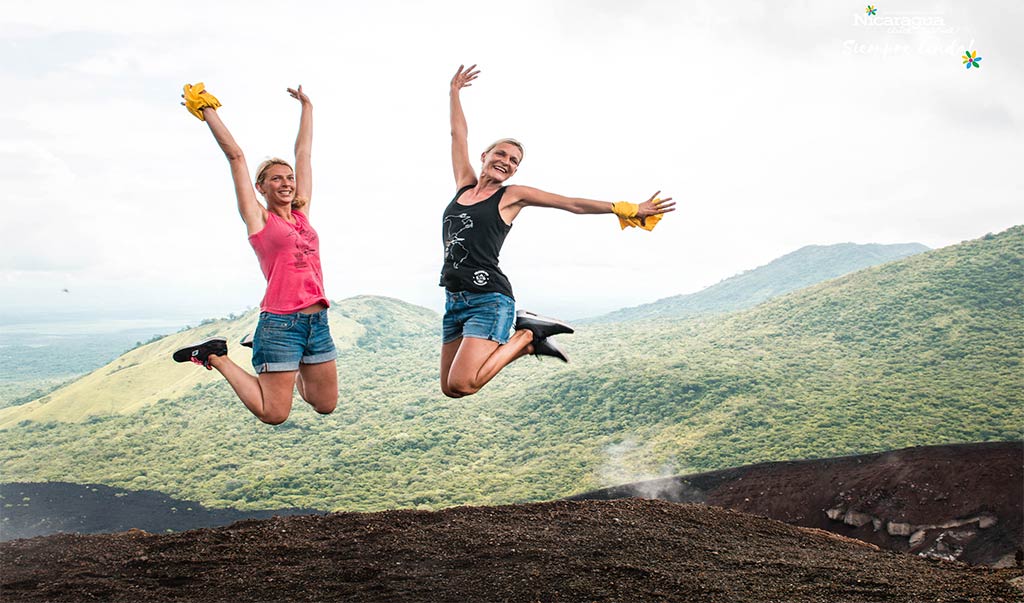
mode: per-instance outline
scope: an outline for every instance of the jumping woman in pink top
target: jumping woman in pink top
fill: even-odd
[[[300,125],[295,145],[295,171],[286,161],[274,158],[261,163],[256,172],[255,189],[249,182],[249,173],[244,155],[216,111],[221,104],[199,84],[185,87],[186,108],[206,123],[229,161],[240,214],[247,228],[249,241],[255,252],[268,285],[262,302],[259,322],[252,340],[255,377],[228,358],[226,340],[217,336],[176,351],[173,358],[179,362],[191,361],[219,371],[229,383],[245,406],[262,421],[269,424],[280,424],[286,420],[291,410],[294,387],[318,413],[329,414],[335,409],[338,396],[335,346],[329,332],[327,310],[329,303],[325,295],[320,261],[318,236],[308,220],[312,187],[311,155],[312,133],[312,104],[300,86],[287,92],[301,103]],[[264,197],[265,206],[258,202],[256,191]]]

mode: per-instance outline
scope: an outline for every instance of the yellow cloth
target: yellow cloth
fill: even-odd
[[[185,84],[183,89],[186,109],[202,121],[206,121],[203,115],[202,109],[207,107],[216,109],[222,106],[218,99],[205,90],[205,86],[201,81],[193,85]]]
[[[649,216],[642,222],[640,218],[636,217],[639,210],[639,205],[623,201],[613,203],[613,213],[618,217],[621,229],[625,229],[628,227],[639,227],[651,232],[657,223],[662,218],[661,214]],[[661,199],[655,199],[653,203],[658,204]]]

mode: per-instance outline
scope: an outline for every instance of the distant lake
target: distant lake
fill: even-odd
[[[138,344],[157,337],[177,332],[190,323],[186,318],[169,319],[124,319],[120,318],[84,319],[73,317],[58,317],[54,320],[36,322],[4,316],[0,321],[0,362],[4,368],[0,375],[0,383],[73,376],[89,372],[104,365]],[[191,320],[192,325],[198,324],[199,320]]]
[[[161,318],[89,318],[70,316],[39,320],[43,317],[5,317],[0,317],[0,336],[29,334],[36,335],[59,335],[108,334],[122,332],[152,331],[156,333],[165,334],[175,332],[190,324],[198,324],[199,319],[183,317]]]

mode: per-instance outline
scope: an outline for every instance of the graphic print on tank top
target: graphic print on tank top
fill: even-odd
[[[304,269],[308,267],[307,257],[316,253],[316,249],[314,245],[316,237],[315,232],[300,225],[297,230],[290,230],[288,234],[289,238],[294,239],[294,243],[296,251],[293,254],[295,268]]]
[[[459,237],[462,232],[473,228],[473,222],[471,218],[467,213],[463,213],[453,216],[450,215],[444,218],[445,232],[445,261],[451,261],[455,269],[459,269],[461,265],[469,256],[469,251],[461,243],[465,241],[465,237]]]
[[[450,202],[442,215],[441,237],[444,251],[444,260],[438,284],[454,292],[465,291],[481,293],[488,292],[497,292],[514,299],[510,283],[498,266],[500,249],[512,225],[505,223],[500,215],[500,201],[507,188],[500,188],[487,198],[468,205],[460,204],[458,200],[472,185],[459,190]]]

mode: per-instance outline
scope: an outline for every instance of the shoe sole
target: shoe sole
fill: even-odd
[[[570,334],[574,333],[574,328],[561,320],[536,314],[531,312],[521,310],[517,312],[515,329],[529,329],[533,331],[529,326],[520,327],[520,319],[533,320],[543,324],[538,324],[537,326],[548,332],[541,336],[545,337],[560,334]]]
[[[226,338],[220,337],[212,337],[179,349],[174,352],[172,357],[177,362],[190,362],[192,355],[192,351],[210,343],[218,341],[227,345],[227,341]]]
[[[546,339],[541,340],[547,349],[542,352],[538,352],[536,344],[534,347],[534,355],[538,357],[544,356],[556,358],[566,363],[570,363],[568,357],[562,349],[557,346],[554,342]]]

